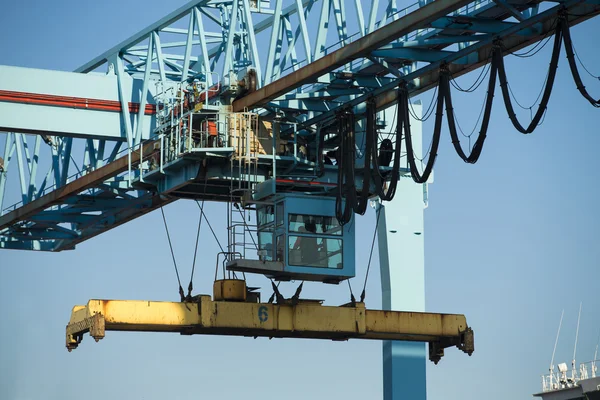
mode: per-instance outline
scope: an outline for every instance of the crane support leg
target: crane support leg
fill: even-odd
[[[278,304],[236,301],[213,301],[209,295],[196,296],[195,302],[169,302],[110,300],[90,300],[87,305],[74,307],[66,332],[66,346],[69,351],[77,347],[87,332],[97,341],[105,337],[105,331],[128,331],[173,332],[186,335],[204,334],[261,337],[327,339],[333,340],[366,339],[429,342],[432,361],[437,362],[446,347],[456,346],[470,355],[474,350],[473,331],[469,328],[464,315],[371,310],[367,310],[364,303],[339,306],[324,306],[315,301],[300,300],[295,304]]]
[[[419,184],[410,179],[399,179],[397,190],[403,196],[396,196],[392,202],[377,203],[377,232],[382,293],[382,308],[388,310],[396,309],[419,312],[425,311],[424,210],[426,206],[427,184]],[[399,400],[403,399],[420,400],[427,400],[427,375],[426,371],[427,349],[424,343],[389,341],[383,341],[383,400]],[[410,123],[417,157],[423,158],[422,145],[422,122],[411,117]],[[385,112],[386,120],[391,122],[395,117],[395,110],[389,107]],[[414,104],[412,110],[420,119],[422,111],[422,105]]]

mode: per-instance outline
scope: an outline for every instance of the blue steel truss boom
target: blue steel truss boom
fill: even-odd
[[[365,100],[374,97],[379,111],[397,102],[396,86],[405,81],[411,97],[438,85],[440,66],[444,66],[455,77],[486,64],[495,42],[501,41],[506,54],[531,44],[550,34],[560,11],[571,26],[599,14],[595,1],[569,0],[560,2],[439,0],[417,3],[398,11],[396,1],[363,3],[332,0],[258,1],[254,0],[202,1],[189,3],[71,73],[0,66],[0,130],[6,131],[0,187],[0,247],[57,251],[73,248],[76,244],[152,210],[179,197],[199,197],[197,191],[177,194],[173,186],[198,176],[199,170],[189,166],[178,172],[177,182],[166,176],[149,184],[143,183],[145,163],[137,162],[151,151],[141,144],[161,137],[161,113],[189,81],[196,92],[196,101],[210,107],[231,105],[233,111],[257,111],[262,121],[276,121],[282,135],[295,140],[288,153],[298,158],[318,146],[318,136],[327,136],[327,143],[335,143],[336,134],[327,130],[338,110],[353,107],[358,116],[365,113]],[[255,172],[264,179],[272,174],[283,180],[289,178],[289,160],[278,159],[277,151],[259,162]],[[209,198],[228,200],[227,186],[234,176],[220,176],[209,166],[204,175],[217,183]],[[15,202],[18,198],[6,193],[8,172],[12,171],[20,186],[19,203],[6,207],[5,198]],[[313,176],[318,166],[296,162],[293,167],[295,174]],[[329,46],[326,39],[330,29],[335,29],[339,41]],[[47,173],[38,173],[39,164],[51,165]],[[83,148],[83,159],[77,164],[73,157],[81,157],[77,150]],[[155,197],[149,186],[168,196]],[[41,116],[33,120],[23,117],[32,113]],[[30,86],[14,82],[37,82]],[[155,142],[155,150],[166,151]],[[41,164],[40,158],[52,160]]]
[[[536,127],[549,99],[560,50],[564,44],[576,87],[594,107],[600,104],[584,87],[578,74],[568,28],[600,14],[599,0],[424,0],[399,10],[396,0],[193,0],[72,72],[0,66],[0,131],[5,139],[0,155],[0,249],[58,251],[74,249],[75,245],[179,199],[218,201],[228,203],[228,242],[223,254],[223,274],[258,273],[279,281],[294,280],[339,283],[355,276],[353,214],[364,214],[370,199],[391,201],[397,191],[407,196],[376,208],[384,309],[407,308],[410,312],[367,311],[362,299],[337,308],[299,299],[302,283],[292,299],[284,299],[273,282],[276,304],[266,303],[240,279],[216,280],[213,300],[208,296],[185,296],[180,284],[182,303],[93,301],[74,309],[67,331],[67,348],[74,349],[88,331],[98,341],[106,330],[148,330],[173,332],[337,339],[364,338],[384,340],[384,398],[425,400],[425,343],[399,343],[403,341],[429,342],[429,358],[437,363],[446,347],[455,346],[469,354],[473,352],[473,333],[462,315],[424,314],[422,218],[428,178],[434,165],[445,106],[450,132],[456,151],[465,162],[476,162],[483,147],[498,77],[507,110],[516,129],[529,134]],[[534,121],[524,129],[512,111],[502,57],[553,35],[555,39],[548,83]],[[483,123],[474,150],[467,156],[459,145],[454,124],[450,80],[488,64],[491,70]],[[410,134],[409,98],[437,87],[438,95],[432,154],[422,174],[414,162],[420,155],[420,133]],[[411,249],[401,255],[408,267],[389,264],[403,246]],[[380,133],[395,125],[395,143]],[[246,212],[256,212],[256,226],[248,227]],[[247,236],[255,246],[247,257]],[[412,176],[414,181],[400,180],[400,176]],[[395,219],[402,219],[403,226],[397,229]]]

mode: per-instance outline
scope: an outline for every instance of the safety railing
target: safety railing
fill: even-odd
[[[600,364],[600,360],[595,360],[579,364],[579,368],[574,368],[568,369],[567,365],[563,363],[558,365],[558,371],[553,370],[550,374],[542,375],[542,386],[543,392],[558,390],[576,386],[579,381],[591,378],[594,378],[598,376],[598,364]]]
[[[88,166],[84,166],[81,168],[72,160],[73,165],[78,171],[68,176],[65,181],[65,185],[79,179],[83,177],[98,168],[98,167],[92,168]],[[35,200],[48,194],[64,185],[58,185],[56,182],[47,186],[45,181],[49,178],[45,178],[31,201]],[[115,154],[105,158],[101,161],[100,166],[103,166],[116,159],[127,154],[129,148],[124,148]],[[4,215],[21,207],[26,203],[21,200],[0,210],[0,216]],[[52,174],[48,172],[47,176],[52,176]],[[92,189],[88,189],[87,192],[91,192]]]

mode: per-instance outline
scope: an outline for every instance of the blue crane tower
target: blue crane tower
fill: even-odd
[[[489,64],[491,69],[488,98],[492,99],[497,75],[504,95],[507,82],[501,57],[555,34],[555,47],[570,47],[569,27],[600,14],[597,1],[451,0],[423,1],[398,9],[396,0],[363,2],[336,0],[194,0],[70,73],[0,66],[0,130],[6,138],[0,161],[0,249],[55,251],[74,249],[75,245],[179,199],[227,202],[229,238],[223,266],[229,272],[263,274],[275,280],[309,280],[335,284],[354,277],[354,213],[363,214],[371,200],[375,200],[384,308],[424,312],[423,210],[427,203],[427,185],[435,160],[435,147],[425,166],[417,165],[422,156],[419,124],[408,116],[409,98],[438,87],[437,115],[452,113],[449,80]],[[384,397],[425,399],[425,343],[384,341]],[[462,154],[466,162],[477,162],[489,120],[485,118],[482,133],[470,155]],[[253,232],[257,238],[256,258],[250,256],[247,243]],[[257,214],[257,227],[249,227],[244,221],[247,211]],[[429,346],[429,358],[437,360],[444,350]],[[528,132],[536,126],[521,127],[516,121],[516,128]]]

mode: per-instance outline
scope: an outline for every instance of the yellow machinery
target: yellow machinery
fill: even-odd
[[[69,351],[77,347],[87,332],[97,341],[105,337],[105,331],[127,331],[176,332],[184,335],[203,334],[257,337],[328,339],[333,340],[364,339],[429,342],[429,358],[437,364],[444,353],[444,348],[454,346],[471,355],[474,350],[473,332],[463,315],[391,311],[369,310],[360,302],[339,306],[323,306],[320,301],[297,299],[279,299],[277,304],[259,302],[256,293],[247,290],[244,280],[219,280],[214,283],[214,296],[200,295],[187,302],[164,302],[117,300],[90,300],[86,306],[74,306],[66,332],[66,346]]]

